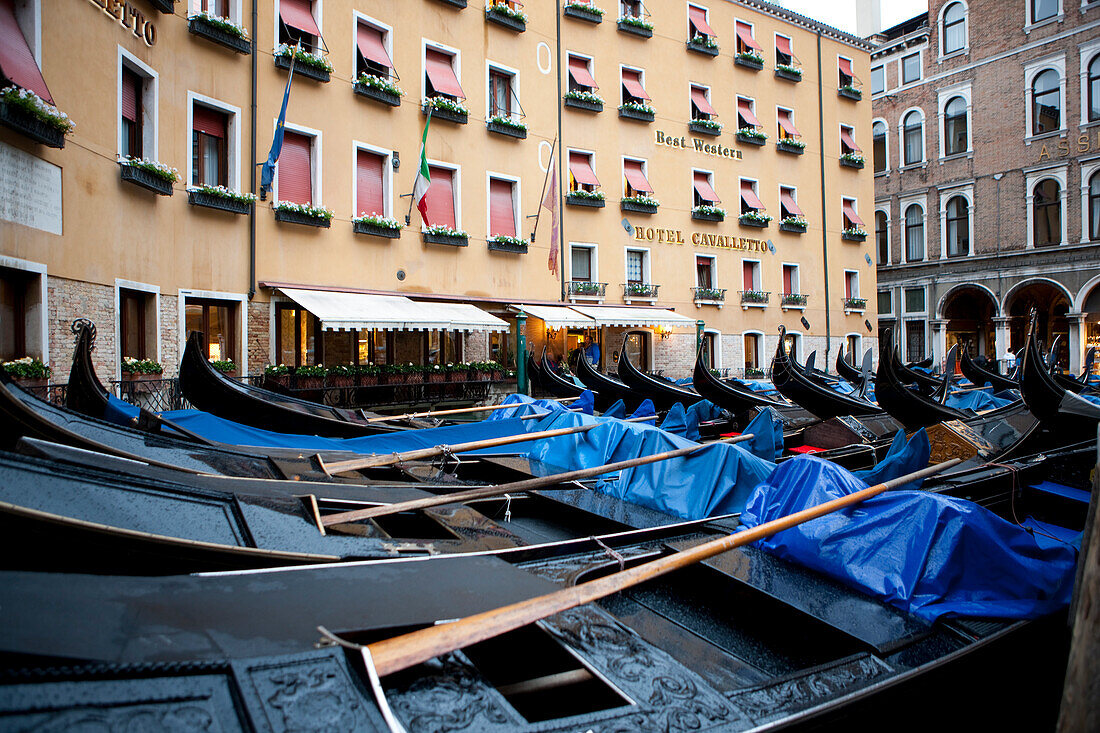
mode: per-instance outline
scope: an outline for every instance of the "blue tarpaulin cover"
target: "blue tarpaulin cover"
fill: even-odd
[[[773,408],[761,408],[758,413],[743,430],[743,434],[751,434],[755,437],[744,444],[751,453],[769,462],[774,462],[782,453],[784,448],[783,427]]]
[[[140,408],[122,400],[112,394],[108,394],[108,403],[103,416],[104,419],[117,424],[130,426],[132,418],[137,418],[140,414]]]
[[[697,416],[693,414],[689,415],[681,403],[677,402],[667,413],[665,419],[660,425],[661,429],[696,442],[700,439]]]
[[[608,409],[603,411],[602,416],[607,417],[612,417],[622,419],[626,417],[625,403],[620,399],[611,405]]]
[[[854,472],[854,476],[870,485],[882,483],[919,470],[929,465],[930,453],[930,444],[925,428],[921,428],[907,441],[903,430],[899,430],[896,434],[887,455],[878,463],[870,469]],[[916,481],[899,488],[916,490],[920,488],[922,481]]]
[[[1000,408],[1011,403],[1013,399],[1006,399],[993,395],[990,390],[984,389],[971,390],[960,394],[949,394],[945,402],[945,406],[957,409],[967,409],[975,411],[981,411]]]
[[[932,622],[942,615],[1006,618],[1032,618],[1064,608],[1070,600],[1077,552],[1070,546],[1029,532],[966,500],[926,492],[897,490],[866,500],[860,504],[805,523],[758,542],[767,551],[830,576]],[[866,488],[867,484],[839,466],[811,456],[801,456],[784,463],[752,492],[740,521],[748,528]]]

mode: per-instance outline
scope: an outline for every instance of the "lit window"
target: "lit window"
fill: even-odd
[[[570,151],[568,156],[569,168],[569,177],[570,191],[576,191],[580,190],[593,192],[600,187],[600,183],[594,172],[592,154],[574,151]]]
[[[624,198],[639,197],[649,197],[654,191],[646,175],[646,161],[642,160],[623,158],[624,186]]]
[[[204,335],[205,356],[211,361],[237,361],[237,341],[238,303],[230,301],[185,297],[185,324],[186,332],[198,331]]]

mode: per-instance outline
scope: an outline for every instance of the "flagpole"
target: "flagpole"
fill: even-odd
[[[279,118],[267,160],[262,164],[263,168],[261,175],[260,200],[265,201],[272,184],[276,165],[281,154],[285,118],[297,55],[301,48],[301,39],[299,39],[292,54],[288,70],[288,79]]]
[[[414,190],[408,195],[410,199],[409,207],[405,219],[406,226],[411,225],[411,212],[416,199],[416,184],[417,178],[414,177]],[[426,156],[426,133],[429,126],[433,108],[428,104],[424,135],[422,139],[422,143],[421,150],[422,156]],[[421,162],[418,159],[418,167]]]
[[[557,137],[555,137],[552,145],[551,154],[548,163],[547,169],[544,175],[544,180],[539,199],[539,203],[531,236],[531,242],[535,243],[535,237],[543,208],[542,203],[545,196],[547,183],[550,175],[551,167],[554,161],[554,153],[556,149],[556,143]]]

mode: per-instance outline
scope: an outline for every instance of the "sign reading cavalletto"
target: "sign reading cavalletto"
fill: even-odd
[[[150,48],[157,42],[157,32],[154,23],[147,19],[140,9],[123,0],[89,0],[89,2],[99,8],[110,17],[114,18],[126,29],[132,32],[134,36],[143,40]]]

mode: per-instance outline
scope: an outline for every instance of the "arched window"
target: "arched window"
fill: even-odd
[[[1033,206],[1034,228],[1034,246],[1039,247],[1061,244],[1061,215],[1060,184],[1056,180],[1047,178],[1035,185]]]
[[[947,257],[959,257],[968,255],[970,251],[969,220],[969,204],[963,196],[955,196],[948,201],[946,209],[946,223]]]
[[[923,122],[921,114],[917,111],[913,111],[906,115],[903,121],[904,155],[904,165],[918,164],[923,161]]]
[[[952,155],[966,152],[968,148],[968,131],[967,108],[965,100],[961,97],[955,97],[948,101],[944,111],[944,135],[945,155]]]
[[[1033,117],[1032,124],[1032,134],[1036,135],[1056,131],[1060,128],[1061,109],[1060,86],[1058,73],[1052,69],[1047,69],[1036,76],[1032,86],[1033,103],[1032,110]]]
[[[1088,101],[1089,105],[1088,118],[1091,121],[1100,120],[1100,54],[1090,62],[1088,69]]]
[[[886,213],[882,211],[876,211],[875,216],[875,233],[878,252],[878,264],[886,264],[889,262],[889,242],[888,219]]]
[[[924,213],[922,207],[917,204],[912,204],[905,211],[905,233],[906,261],[911,262],[920,261],[925,258],[924,235]]]
[[[1100,240],[1100,170],[1092,175],[1089,182],[1088,199],[1089,225],[1090,239],[1094,241]]]
[[[966,44],[966,13],[963,3],[957,2],[947,7],[943,16],[943,54],[948,54],[963,49]]]
[[[880,121],[874,123],[872,130],[873,134],[873,161],[875,173],[887,171],[887,152],[886,148],[887,132],[887,127],[885,122]]]

